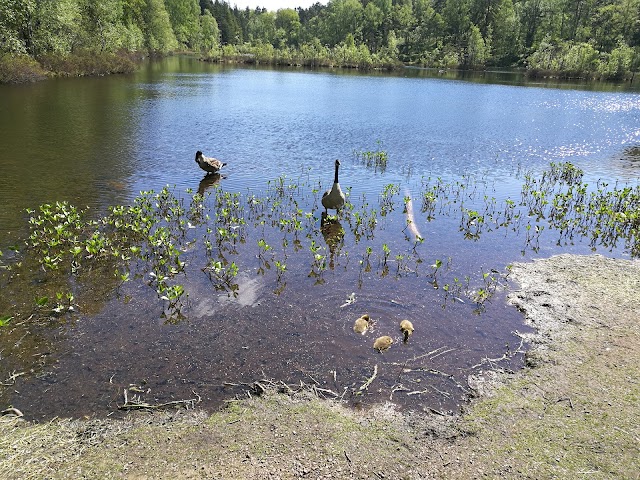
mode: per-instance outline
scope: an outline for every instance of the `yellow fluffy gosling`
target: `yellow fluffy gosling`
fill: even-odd
[[[413,333],[414,330],[413,323],[406,319],[401,321],[400,326],[400,330],[403,332],[404,336],[404,342],[406,343],[408,340],[409,336]]]
[[[376,339],[372,347],[382,353],[384,351],[390,348],[390,347],[393,343],[393,339],[389,336],[383,336]]]
[[[368,314],[365,314],[355,320],[354,326],[353,328],[354,332],[359,333],[363,335],[365,334],[369,327],[369,322],[370,318]]]

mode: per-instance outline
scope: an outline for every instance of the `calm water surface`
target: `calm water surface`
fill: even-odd
[[[607,90],[555,88],[523,82],[505,73],[463,80],[428,76],[424,71],[410,70],[397,75],[230,68],[201,63],[189,58],[172,58],[145,67],[133,76],[48,81],[34,85],[0,87],[0,190],[4,209],[0,209],[0,247],[5,252],[27,234],[27,208],[63,199],[102,215],[109,205],[128,203],[140,192],[171,186],[178,196],[188,189],[214,192],[206,202],[215,210],[216,190],[270,196],[268,182],[285,175],[287,184],[306,185],[292,194],[303,210],[311,214],[300,253],[293,251],[293,238],[273,229],[248,228],[246,244],[235,254],[225,253],[239,265],[237,298],[215,290],[199,269],[207,263],[201,252],[184,253],[193,270],[182,281],[190,294],[181,323],[166,324],[163,304],[144,281],[132,281],[116,296],[109,279],[95,279],[95,300],[81,299],[77,314],[41,328],[14,327],[4,336],[0,380],[24,371],[14,386],[0,390],[1,402],[19,407],[30,419],[60,415],[106,415],[122,403],[122,389],[132,384],[144,387],[144,399],[153,403],[194,397],[194,391],[209,408],[247,389],[243,384],[262,378],[317,384],[358,404],[391,399],[408,408],[454,410],[468,397],[467,375],[493,367],[518,368],[522,361],[516,331],[525,331],[520,313],[507,305],[500,291],[480,312],[470,300],[445,302],[443,290],[430,284],[431,263],[441,258],[451,278],[471,277],[472,284],[493,268],[502,272],[509,263],[565,252],[590,253],[586,241],[559,247],[552,235],[542,237],[535,250],[528,248],[521,232],[491,232],[471,241],[459,232],[459,217],[441,212],[430,222],[420,210],[420,196],[428,177],[454,183],[473,174],[478,196],[519,199],[523,171],[540,172],[552,162],[570,161],[584,170],[586,180],[637,184],[640,173],[640,95],[613,85]],[[399,185],[395,209],[379,221],[374,236],[357,239],[351,223],[342,218],[345,235],[336,242],[320,232],[320,210],[313,189],[330,187],[336,157],[342,160],[340,183],[356,206],[378,206],[385,185]],[[262,274],[256,241],[263,237],[275,247],[286,237],[290,244],[285,279],[277,278],[273,266]],[[207,185],[193,158],[198,148],[227,162],[226,175],[216,186]],[[415,248],[405,235],[402,197],[414,198],[415,225],[426,240]],[[402,274],[385,274],[380,261],[383,243],[410,263]],[[331,263],[320,280],[309,275],[311,240],[321,246]],[[389,155],[384,171],[367,167],[353,153],[382,149]],[[353,320],[365,312],[377,321],[375,331],[363,336],[352,333]],[[394,336],[397,344],[381,356],[370,347],[376,335]],[[402,318],[411,318],[417,330],[407,345],[402,344],[397,325]],[[1,307],[10,312],[21,293],[6,288]],[[379,374],[366,395],[353,395],[377,366]],[[364,273],[359,266],[370,246],[372,270]],[[623,247],[599,252],[628,257]],[[353,292],[357,302],[344,305]]]

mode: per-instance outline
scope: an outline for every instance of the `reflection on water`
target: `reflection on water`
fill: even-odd
[[[335,266],[335,257],[340,254],[340,251],[344,244],[344,238],[345,232],[343,227],[337,218],[328,215],[327,212],[322,212],[321,217],[321,232],[325,242],[329,248],[330,256],[329,267],[332,271]]]
[[[570,160],[585,170],[585,178],[637,182],[637,114],[640,104],[637,94],[514,87],[520,80],[500,73],[500,84],[447,80],[448,71],[434,79],[421,71],[390,75],[230,68],[177,58],[151,64],[132,76],[45,82],[36,86],[0,87],[0,128],[6,141],[0,143],[0,188],[8,206],[0,212],[1,248],[16,242],[26,231],[24,208],[66,199],[100,217],[108,205],[131,202],[140,190],[159,190],[168,183],[180,198],[188,188],[205,196],[206,214],[181,218],[187,226],[178,243],[186,270],[173,277],[187,288],[179,322],[171,325],[143,260],[133,267],[128,283],[113,276],[113,265],[84,272],[69,282],[54,283],[35,265],[22,285],[2,277],[0,312],[35,309],[32,291],[55,299],[58,292],[74,291],[76,312],[50,319],[39,327],[12,326],[3,340],[0,381],[22,372],[15,385],[0,392],[0,401],[13,404],[33,419],[62,415],[106,414],[122,403],[122,389],[130,384],[144,385],[148,402],[193,398],[195,390],[211,408],[243,390],[238,385],[265,376],[292,383],[305,381],[346,396],[353,404],[391,399],[410,408],[456,409],[470,394],[467,375],[494,366],[489,360],[518,350],[522,316],[504,303],[504,283],[492,284],[498,293],[481,309],[467,296],[445,293],[444,284],[464,286],[467,278],[477,293],[483,275],[517,260],[563,252],[589,253],[592,247],[576,237],[559,242],[551,235],[498,228],[481,218],[495,202],[519,198],[524,171],[540,172],[551,161]],[[342,159],[341,183],[353,207],[335,217],[323,215],[319,200],[328,162]],[[225,176],[203,177],[192,156],[199,145],[229,162]],[[353,334],[353,321],[366,312],[376,325],[366,336]],[[372,350],[373,338],[390,334],[396,343],[383,355]],[[371,168],[362,152],[385,151],[384,168]],[[411,319],[416,330],[406,345],[398,328],[401,319]],[[212,264],[221,271],[235,263],[239,272],[223,285]],[[353,395],[378,366],[378,376],[365,395]],[[523,358],[520,352],[498,366],[517,369]],[[433,186],[447,202],[431,203],[427,194]],[[627,255],[623,248],[612,248],[611,255]]]
[[[200,182],[198,186],[197,193],[204,196],[205,192],[215,185],[219,183],[222,178],[224,178],[220,173],[205,175]]]

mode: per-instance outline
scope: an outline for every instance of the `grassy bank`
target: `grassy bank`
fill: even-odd
[[[537,331],[528,337],[532,347],[527,356],[530,367],[513,375],[488,371],[483,379],[469,380],[482,395],[460,418],[397,413],[389,403],[365,412],[349,410],[337,403],[318,399],[311,389],[290,390],[274,385],[260,396],[229,402],[227,408],[208,416],[205,412],[135,413],[125,420],[60,420],[38,425],[7,417],[0,419],[0,477],[9,478],[250,478],[639,478],[640,462],[640,317],[637,306],[640,302],[640,262],[564,255],[531,263],[514,265],[513,275],[521,287],[509,296]]]

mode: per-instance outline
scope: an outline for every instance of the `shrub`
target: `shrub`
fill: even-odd
[[[43,68],[61,76],[77,76],[100,75],[119,73],[130,73],[134,71],[135,67],[135,63],[130,56],[124,54],[104,53],[97,54],[90,51],[83,51],[73,54],[68,54],[48,53],[38,58]]]
[[[20,55],[16,56],[8,54],[0,55],[0,83],[25,83],[37,81],[46,78],[46,73],[42,68],[39,63],[32,58],[26,55]]]

